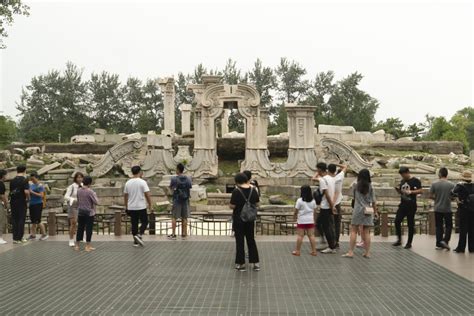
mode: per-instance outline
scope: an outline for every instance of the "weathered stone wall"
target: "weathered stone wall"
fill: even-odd
[[[448,154],[452,152],[456,154],[463,154],[463,146],[461,142],[453,141],[414,141],[410,142],[386,142],[374,143],[369,146],[352,145],[354,149],[368,148],[404,151],[421,151],[430,153],[435,154]]]

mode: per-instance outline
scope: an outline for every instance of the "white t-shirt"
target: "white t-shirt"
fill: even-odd
[[[146,209],[147,205],[144,192],[149,192],[150,190],[145,180],[138,178],[132,178],[126,182],[124,189],[124,193],[128,193],[128,201],[127,210],[139,210]]]
[[[331,199],[333,199],[335,191],[335,178],[329,175],[325,176],[319,180],[319,185],[321,192],[323,192],[323,196],[321,204],[321,209],[330,209],[330,205],[324,193],[324,191],[327,191]]]
[[[342,193],[343,185],[343,181],[345,176],[344,171],[341,171],[340,173],[334,176],[335,184],[335,194],[338,193],[338,197],[336,201],[336,205],[340,204],[342,201],[343,197]]]
[[[316,203],[314,199],[310,202],[306,202],[301,198],[299,198],[296,203],[295,207],[298,211],[298,215],[297,222],[299,224],[314,224],[314,211],[317,207]]]

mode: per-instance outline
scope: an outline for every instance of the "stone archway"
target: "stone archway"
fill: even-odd
[[[216,177],[218,173],[218,159],[216,150],[217,144],[215,120],[223,114],[224,109],[228,108],[229,104],[236,104],[239,113],[245,120],[246,148],[245,159],[241,165],[241,170],[249,170],[261,177],[268,177],[274,168],[268,158],[267,139],[268,117],[267,109],[260,106],[260,95],[253,86],[245,84],[230,85],[219,83],[221,77],[213,76],[204,76],[202,84],[189,85],[188,89],[195,94],[194,124],[195,128],[194,153],[193,158],[187,169],[196,177]]]

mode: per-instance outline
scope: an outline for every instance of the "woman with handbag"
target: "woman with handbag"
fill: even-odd
[[[370,256],[370,248],[371,244],[370,235],[370,229],[374,224],[374,217],[378,216],[377,208],[374,191],[371,184],[370,170],[363,169],[358,173],[357,181],[353,186],[354,197],[353,198],[353,210],[351,223],[350,242],[350,246],[349,251],[342,257],[353,258],[353,253],[356,243],[357,234],[361,226],[362,228],[362,239],[364,243],[364,247],[365,251],[362,257],[369,258]]]
[[[98,199],[96,194],[90,187],[92,183],[92,178],[89,176],[85,176],[83,180],[83,186],[78,190],[77,195],[78,219],[78,228],[76,237],[76,241],[75,250],[78,251],[80,250],[79,243],[83,240],[84,230],[86,231],[86,242],[85,251],[88,252],[95,250],[91,245],[91,240],[93,228],[94,219],[96,212],[96,207],[98,203]]]
[[[67,189],[64,198],[64,208],[67,210],[69,223],[69,246],[73,248],[75,244],[74,241],[74,237],[76,233],[77,225],[78,212],[77,207],[77,193],[79,189],[82,185],[82,183],[84,176],[81,172],[76,172],[74,175],[73,182]]]
[[[253,264],[254,271],[260,271],[259,256],[255,240],[254,233],[255,222],[257,210],[257,205],[259,202],[259,195],[253,186],[248,183],[248,179],[246,175],[242,173],[238,173],[235,177],[236,186],[231,195],[230,207],[233,211],[233,227],[235,232],[236,248],[236,257],[235,262],[237,271],[246,271],[245,262],[245,256],[244,239],[246,239],[249,253],[249,263]]]

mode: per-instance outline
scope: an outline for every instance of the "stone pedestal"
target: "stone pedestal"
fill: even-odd
[[[294,177],[298,176],[309,177],[313,176],[316,170],[317,160],[314,147],[314,112],[316,108],[313,106],[303,106],[292,104],[285,104],[285,110],[287,110],[289,143],[288,158],[287,162],[281,165],[281,169],[285,172],[287,177]]]
[[[183,134],[191,131],[191,121],[190,123],[191,117],[191,111],[192,107],[191,104],[182,104],[179,108],[181,112],[181,134]]]
[[[169,78],[159,79],[158,82],[163,95],[164,111],[164,130],[165,130],[171,133],[175,133],[175,93],[174,78],[168,77]]]

